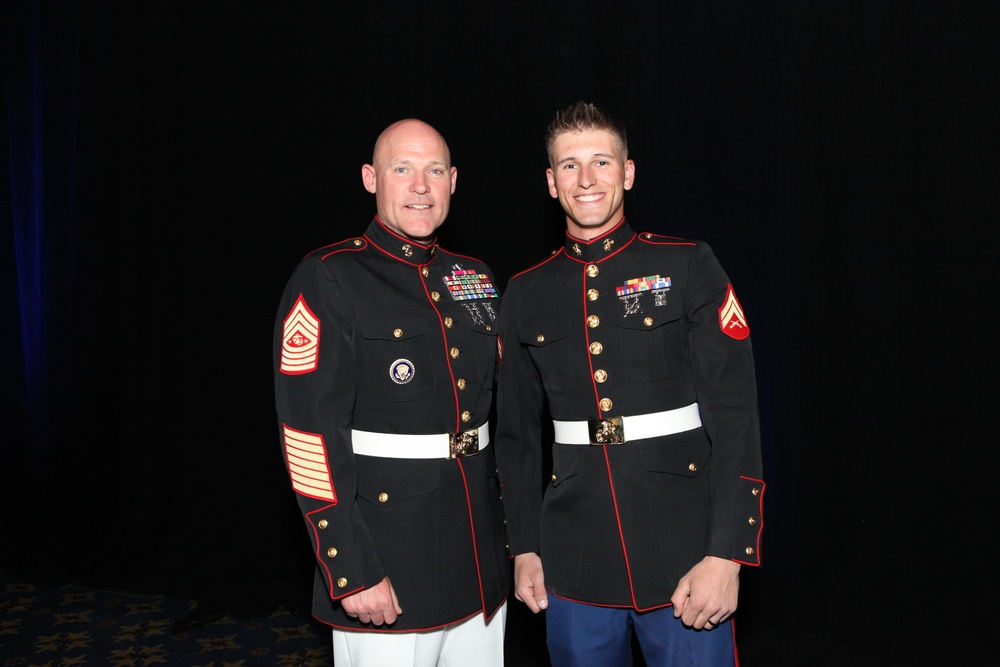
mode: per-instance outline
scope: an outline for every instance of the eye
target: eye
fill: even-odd
[[[444,174],[444,170],[439,168],[437,169],[431,169],[430,172],[432,175],[439,176]]]
[[[572,170],[577,169],[578,165],[572,163],[568,163],[563,166],[564,171],[565,170]]]
[[[403,174],[407,172],[407,168],[405,167],[399,166],[401,167],[395,167],[393,171],[398,174]]]
[[[602,166],[600,167],[606,166],[611,163],[608,162],[610,161],[605,160],[601,160],[596,162],[596,166]]]

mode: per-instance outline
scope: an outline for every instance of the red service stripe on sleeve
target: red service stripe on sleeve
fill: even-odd
[[[322,435],[298,431],[284,424],[284,445],[287,465],[293,488],[297,493],[305,496],[336,503],[337,499],[325,447],[325,443]]]
[[[282,348],[280,370],[283,374],[293,375],[304,374],[316,370],[318,361],[320,338],[320,321],[311,310],[301,293],[283,323]]]

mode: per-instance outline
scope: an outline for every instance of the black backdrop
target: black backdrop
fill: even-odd
[[[359,177],[379,130],[395,119],[416,115],[439,128],[450,143],[460,179],[442,244],[486,258],[501,281],[561,243],[562,215],[545,190],[543,132],[554,111],[580,98],[599,103],[626,120],[638,176],[626,206],[636,228],[708,240],[729,273],[750,319],[757,361],[767,483],[762,569],[745,572],[741,608],[748,664],[960,664],[986,643],[998,587],[992,539],[995,377],[991,280],[998,250],[997,7],[990,2],[654,2],[414,3],[372,1],[365,6],[336,2],[16,2],[4,4],[3,236],[0,240],[3,424],[0,470],[0,564],[5,572],[37,582],[76,581],[208,600],[238,613],[305,603],[311,572],[307,539],[281,464],[271,393],[270,337],[280,289],[306,251],[361,231],[374,211]]]

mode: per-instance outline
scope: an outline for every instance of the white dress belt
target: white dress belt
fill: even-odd
[[[473,455],[486,448],[489,444],[488,422],[477,429],[457,434],[398,434],[373,432],[351,429],[353,453],[368,456],[410,459],[458,458]],[[477,446],[471,452],[466,443],[477,440]]]
[[[631,416],[616,417],[603,420],[567,421],[553,420],[555,442],[559,444],[584,445],[623,444],[624,442],[664,436],[691,430],[701,427],[700,411],[697,402],[684,407],[660,412]],[[611,429],[617,429],[619,438],[599,436],[594,438],[595,429],[600,433],[604,433]]]

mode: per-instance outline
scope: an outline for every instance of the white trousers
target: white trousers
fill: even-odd
[[[507,606],[506,601],[487,624],[482,613],[460,623],[438,630],[426,632],[400,633],[350,632],[336,629],[332,630],[334,661],[336,667],[503,667],[504,661],[503,653]]]

